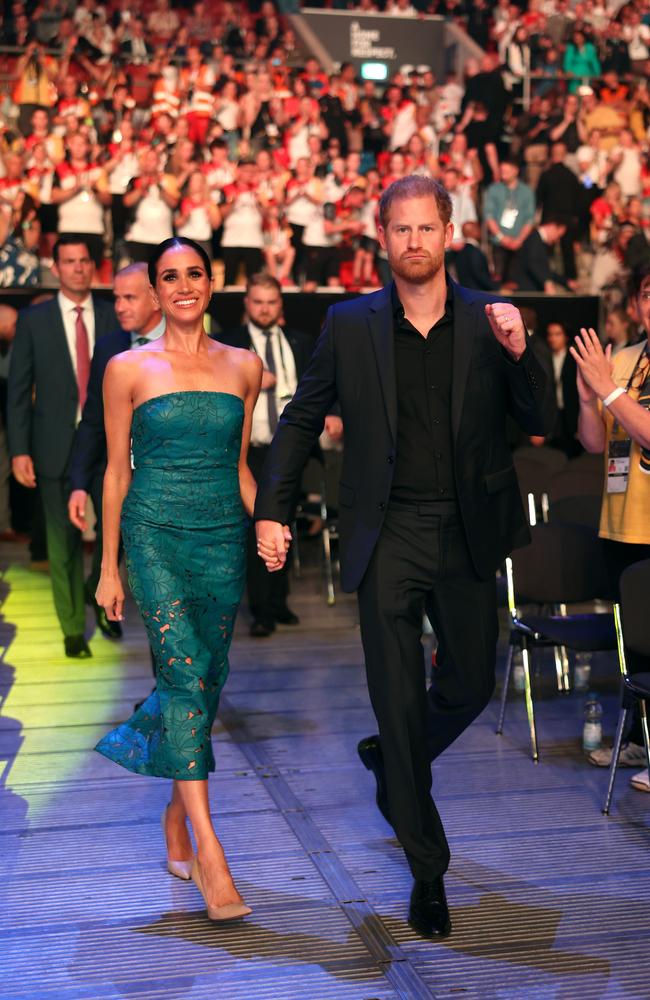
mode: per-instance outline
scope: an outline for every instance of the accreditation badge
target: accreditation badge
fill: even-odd
[[[610,440],[608,451],[607,474],[607,494],[623,494],[627,488],[630,465],[631,439]]]

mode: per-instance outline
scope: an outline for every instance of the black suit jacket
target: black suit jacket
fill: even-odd
[[[120,44],[120,54],[127,62],[134,57],[134,51],[131,39],[129,38]],[[153,47],[150,43],[145,41],[146,52],[148,56],[152,56],[154,51]]]
[[[543,241],[538,229],[533,229],[524,242],[513,260],[509,277],[516,282],[518,291],[544,291],[545,282],[552,279],[548,246]]]
[[[467,288],[484,291],[495,291],[497,286],[490,276],[487,258],[480,248],[470,243],[466,243],[456,256],[455,261],[456,271],[460,284]]]
[[[24,309],[19,314],[10,368],[8,391],[8,436],[11,455],[31,454],[38,475],[55,478],[63,475],[68,464],[75,431],[78,402],[78,389],[58,301],[56,297],[44,303]],[[112,304],[93,295],[96,344],[117,325]]]
[[[96,342],[91,365],[86,402],[83,409],[81,421],[77,428],[72,447],[70,462],[70,482],[71,490],[81,489],[90,492],[95,477],[103,474],[106,464],[106,440],[104,423],[103,382],[106,367],[111,358],[131,347],[131,334],[119,328],[109,333]]]
[[[577,386],[577,365],[571,354],[567,351],[563,364],[560,377],[564,406],[565,427],[573,433],[577,432],[579,413],[579,398]]]
[[[312,339],[307,335],[296,330],[284,329],[283,333],[291,348],[295,361],[297,378],[300,379],[307,368],[314,346]],[[248,325],[238,327],[215,334],[215,339],[229,346],[250,350],[252,346]]]
[[[391,490],[395,459],[397,406],[391,290],[390,286],[378,292],[332,306],[310,363],[294,397],[283,412],[258,490],[254,517],[287,523],[290,497],[305,460],[333,399],[338,397],[345,430],[345,446],[339,496],[339,522],[342,586],[347,592],[356,589],[362,579],[381,530]],[[529,533],[505,432],[506,416],[511,413],[529,434],[545,434],[554,425],[553,389],[532,352],[528,349],[517,364],[507,357],[490,330],[483,306],[495,297],[453,285],[454,315],[451,417],[454,452],[454,470],[458,502],[474,566],[481,578],[489,578],[511,550],[528,542]]]

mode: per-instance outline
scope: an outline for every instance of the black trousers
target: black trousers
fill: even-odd
[[[222,247],[221,252],[224,264],[224,285],[232,285],[236,282],[240,264],[244,265],[246,279],[264,267],[264,259],[262,251],[258,248],[244,247]]]
[[[85,628],[85,614],[82,535],[71,523],[68,516],[68,500],[70,493],[69,479],[66,475],[55,478],[38,476],[38,480],[45,518],[50,575],[55,608],[64,636],[82,635]]]
[[[289,589],[289,558],[281,570],[270,574],[257,552],[255,528],[253,524],[249,529],[247,540],[247,589],[249,606],[253,619],[270,624],[274,621],[275,614],[282,611],[286,606]],[[270,446],[250,446],[248,453],[248,464],[255,480],[259,481],[264,463]]]
[[[385,767],[389,812],[414,878],[430,880],[444,873],[449,865],[450,853],[442,822],[431,795],[431,764],[485,708],[494,690],[498,623],[495,579],[481,581],[474,571],[456,503],[436,502],[422,504],[390,504],[378,542],[358,592],[361,631],[370,698],[377,719]],[[428,692],[421,635],[422,615],[426,609],[439,641],[434,683]]]

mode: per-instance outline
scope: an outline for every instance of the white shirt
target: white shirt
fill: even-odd
[[[264,244],[263,235],[263,216],[255,191],[240,190],[236,194],[232,207],[224,221],[221,245],[224,248],[238,247],[262,249]]]
[[[75,303],[60,291],[56,295],[63,322],[68,348],[73,369],[76,380],[77,370],[76,335],[77,305],[81,305],[83,319],[88,335],[89,358],[92,358],[95,344],[95,324],[93,300],[90,293],[82,303]],[[81,408],[78,404],[76,421],[79,422],[81,418]]]
[[[568,351],[564,349],[560,351],[552,353],[552,361],[556,393],[556,402],[559,410],[564,410],[564,402],[562,382],[562,370]]]
[[[152,185],[136,207],[134,220],[126,235],[126,240],[148,244],[157,244],[173,235],[173,213],[171,208],[163,198],[159,185]]]
[[[131,347],[135,349],[143,345],[139,345],[135,342],[141,337],[145,337],[150,342],[157,340],[165,333],[166,327],[166,318],[163,316],[157,325],[147,333],[143,334],[137,330],[131,331]]]
[[[463,224],[467,222],[477,222],[477,217],[476,208],[470,192],[466,185],[460,185],[455,191],[450,192],[450,196],[452,204],[452,213],[451,220],[454,226],[454,242],[463,240]]]
[[[293,351],[281,328],[277,324],[272,328],[271,341],[275,366],[276,384],[273,389],[261,391],[253,412],[251,436],[251,445],[258,446],[270,444],[273,436],[268,417],[268,392],[274,390],[278,417],[297,389],[297,376]],[[254,350],[266,366],[267,337],[258,326],[249,321],[248,328]]]

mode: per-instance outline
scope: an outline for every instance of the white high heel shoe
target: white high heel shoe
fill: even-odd
[[[240,919],[252,913],[252,908],[246,905],[244,902],[227,904],[220,907],[213,907],[208,904],[205,895],[200,875],[198,860],[195,855],[191,870],[191,876],[206,903],[207,910],[207,914],[210,920],[217,921],[224,921]]]
[[[187,881],[191,880],[191,872],[194,859],[194,855],[191,860],[183,861],[177,861],[171,860],[167,855],[166,863],[168,872],[172,875],[180,879]],[[166,805],[161,817],[161,825],[164,839],[166,845],[166,815],[168,807]]]

